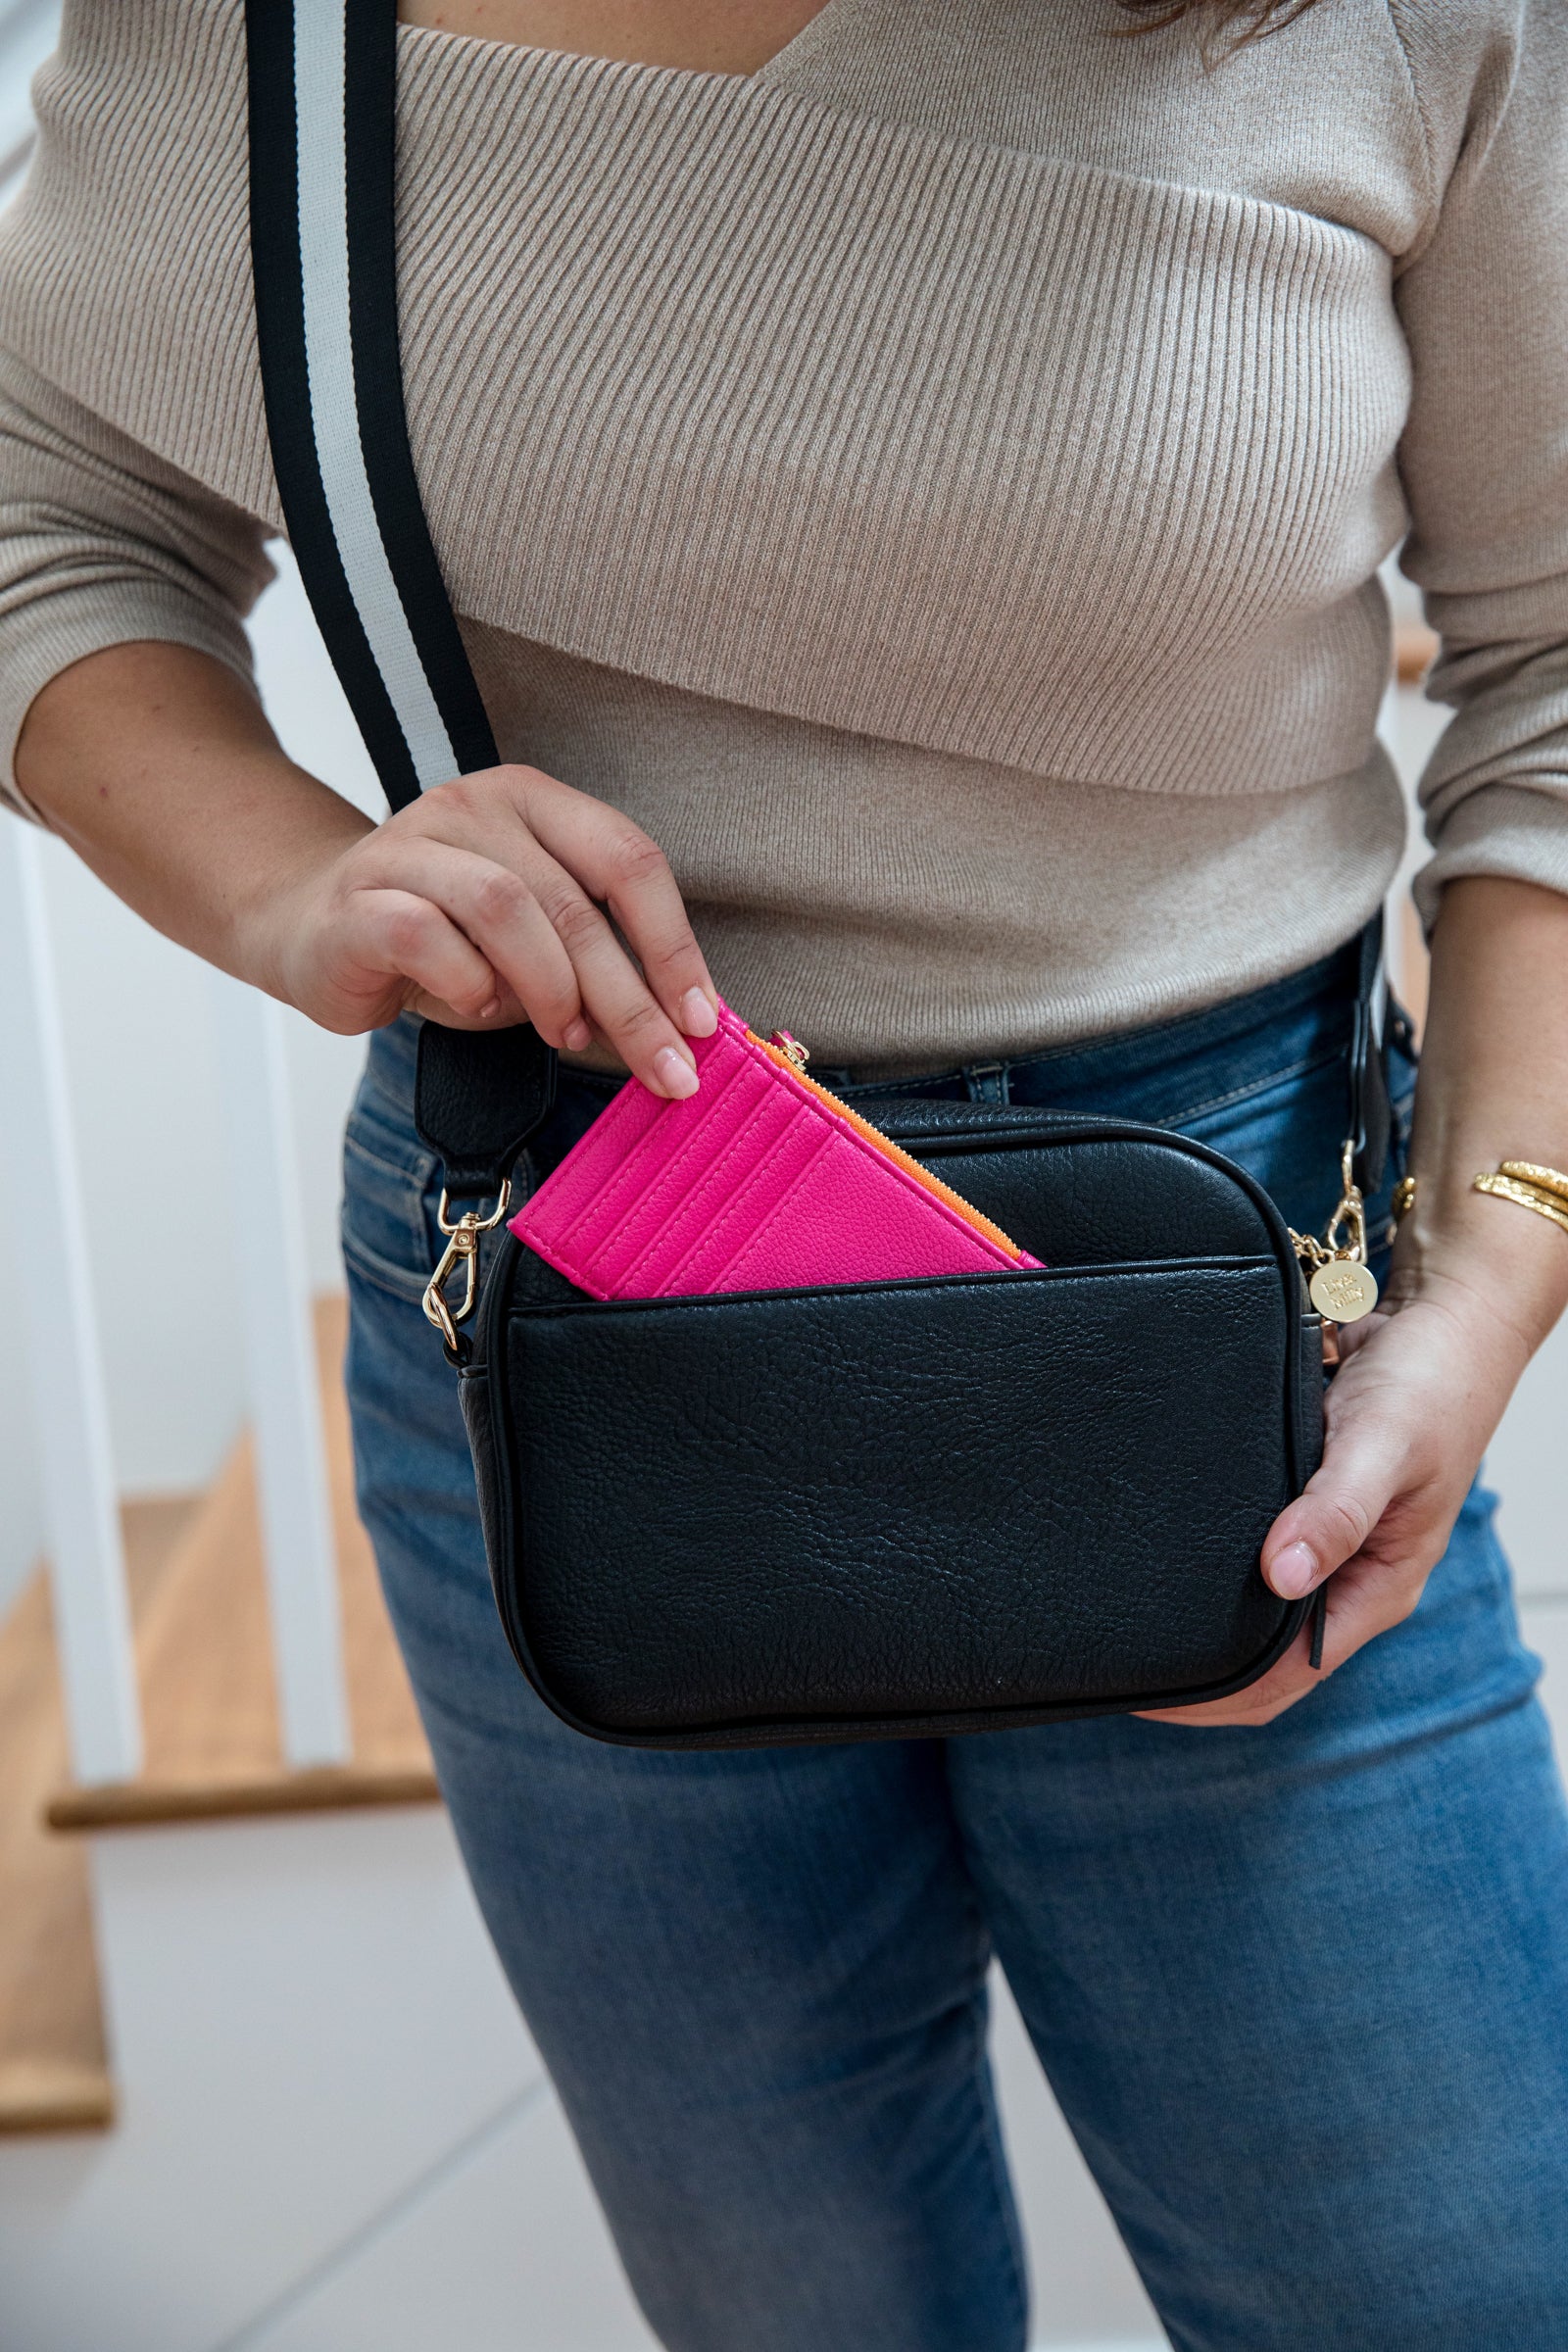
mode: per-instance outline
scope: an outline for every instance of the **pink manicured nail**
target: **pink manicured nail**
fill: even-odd
[[[686,1099],[698,1092],[699,1080],[695,1069],[674,1048],[666,1047],[656,1055],[654,1066],[655,1072],[666,1096],[676,1099]]]
[[[688,1036],[703,1038],[712,1035],[717,1027],[717,1015],[710,1000],[700,988],[692,987],[682,998],[680,1010],[683,1029]]]
[[[493,1018],[501,1008],[501,1001],[498,995],[491,997],[479,1009],[478,1018],[485,1020]]]
[[[1275,1558],[1269,1571],[1269,1581],[1278,1594],[1291,1599],[1302,1597],[1311,1591],[1318,1580],[1318,1562],[1307,1544],[1298,1542],[1288,1546]]]
[[[579,1016],[569,1024],[564,1034],[564,1044],[568,1051],[584,1052],[592,1042],[593,1033],[590,1024]]]

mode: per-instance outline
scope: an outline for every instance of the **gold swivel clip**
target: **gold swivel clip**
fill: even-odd
[[[511,1182],[503,1181],[495,1207],[487,1217],[472,1209],[453,1220],[448,1192],[443,1187],[437,1212],[437,1223],[449,1240],[422,1297],[422,1307],[427,1320],[440,1332],[448,1356],[456,1358],[460,1352],[458,1327],[470,1318],[477,1298],[479,1236],[494,1229],[505,1217],[511,1201]],[[463,1270],[463,1291],[455,1306],[447,1297],[448,1287],[460,1266]]]

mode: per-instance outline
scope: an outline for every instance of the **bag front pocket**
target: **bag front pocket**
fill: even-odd
[[[1054,1269],[872,1286],[606,1303],[499,1303],[469,1404],[496,1482],[487,1512],[498,1601],[518,1659],[547,1701],[580,1729],[639,1744],[737,1744],[965,1729],[1199,1697],[1253,1679],[1289,1642],[1303,1612],[1271,1594],[1255,1565],[1268,1524],[1298,1488],[1299,1330],[1272,1257]]]

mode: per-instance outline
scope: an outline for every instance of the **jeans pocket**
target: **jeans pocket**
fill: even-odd
[[[1332,1212],[1339,1195],[1340,1152],[1345,1126],[1346,1082],[1344,1054],[1336,1054],[1280,1074],[1265,1085],[1254,1085],[1182,1122],[1182,1131],[1232,1158],[1263,1185],[1289,1224],[1301,1231],[1319,1232]]]

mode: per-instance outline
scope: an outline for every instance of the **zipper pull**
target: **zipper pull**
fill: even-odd
[[[768,1043],[783,1054],[798,1070],[804,1070],[809,1058],[808,1049],[789,1032],[782,1029],[776,1029],[769,1037]]]

